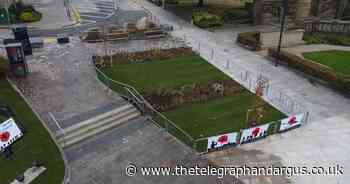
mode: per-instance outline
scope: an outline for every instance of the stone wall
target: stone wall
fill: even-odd
[[[334,18],[336,16],[338,1],[334,0],[319,0],[319,6],[318,13],[318,17],[325,18]]]
[[[206,4],[210,4],[225,5],[235,7],[240,7],[244,6],[245,2],[244,0],[204,0]]]
[[[254,8],[255,10],[255,24],[258,25],[267,24],[272,22],[274,18],[277,19],[279,18],[278,15],[274,15],[274,11],[276,11],[276,7],[278,10],[278,7],[282,7],[282,1],[280,0],[255,0]],[[289,9],[288,10],[288,19],[295,21],[301,19],[308,17],[310,13],[311,7],[311,1],[313,0],[288,0]]]

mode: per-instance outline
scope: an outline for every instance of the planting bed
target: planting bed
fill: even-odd
[[[203,138],[229,132],[234,132],[246,127],[245,123],[248,109],[252,106],[254,99],[254,95],[229,77],[197,55],[189,55],[163,60],[148,60],[144,62],[124,62],[102,69],[105,74],[114,80],[122,82],[133,86],[158,110],[162,112],[165,116],[190,135],[193,139]],[[264,109],[265,113],[261,123],[266,123],[284,118],[285,115],[273,107],[266,103]],[[174,135],[181,139],[181,135]]]

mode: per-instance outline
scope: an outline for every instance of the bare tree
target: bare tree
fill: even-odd
[[[202,7],[204,4],[204,0],[198,0],[198,4],[197,5],[198,7]]]
[[[337,20],[338,19],[342,18],[345,12],[347,6],[349,2],[349,0],[339,0],[338,2],[338,6],[336,16]]]

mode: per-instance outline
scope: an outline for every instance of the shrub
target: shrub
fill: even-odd
[[[23,12],[21,13],[19,18],[21,22],[31,22],[40,21],[41,17],[41,14],[39,14],[36,12],[28,11]]]
[[[345,35],[338,34],[332,33],[315,33],[311,34],[304,34],[303,40],[306,41],[307,44],[328,44],[337,45],[350,46],[350,37]]]
[[[185,85],[180,88],[176,89],[160,89],[148,92],[145,94],[145,98],[159,111],[166,111],[180,106],[188,103],[205,102],[212,99],[222,96],[230,96],[243,91],[245,89],[236,82],[232,80],[224,80],[220,81],[212,81],[199,83],[195,83],[191,85]]]
[[[8,8],[10,15],[12,23],[13,22],[31,22],[38,21],[41,19],[42,15],[40,12],[36,11],[34,7],[30,5],[26,5],[24,4],[20,1],[13,3]]]
[[[131,53],[124,52],[120,52],[113,55],[113,64],[126,64],[142,62],[157,60],[164,60],[171,59],[183,56],[188,56],[195,55],[195,53],[191,48],[185,47],[179,47],[181,48],[160,49],[154,49],[150,50]],[[97,63],[102,59],[101,56],[96,56],[95,59]]]
[[[241,19],[246,19],[251,18],[249,13],[246,9],[240,8],[231,8],[226,10],[225,9],[223,17],[224,21],[229,21]]]
[[[193,23],[197,26],[201,28],[209,28],[213,27],[222,26],[224,23],[223,19],[219,16],[212,14],[211,14],[207,12],[194,12],[192,16]]]

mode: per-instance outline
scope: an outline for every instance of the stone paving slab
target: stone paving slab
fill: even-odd
[[[129,103],[123,99],[119,99],[115,101],[115,102],[101,106],[91,110],[74,116],[63,120],[59,120],[60,124],[63,129],[68,127],[72,125],[73,124],[77,124],[83,121],[90,119],[94,117],[110,111],[119,107],[123,105]]]
[[[72,117],[98,108],[114,102],[116,103],[122,98],[116,95],[108,93],[106,88],[97,78],[91,60],[91,55],[86,48],[77,38],[72,38],[71,43],[64,45],[60,45],[56,43],[47,44],[44,48],[34,51],[34,56],[28,60],[28,64],[30,73],[27,79],[17,80],[17,84],[39,113],[48,124],[51,129],[55,132],[57,125],[49,118],[49,113],[52,113],[56,119],[61,120],[67,119]]]
[[[43,14],[42,18],[39,22],[29,23],[28,25],[30,26],[37,27],[41,29],[48,29],[61,28],[62,26],[69,25],[75,23],[71,20],[70,20],[67,14],[67,10],[63,3],[65,1],[61,0],[45,0],[36,5],[36,9]]]
[[[175,167],[176,165],[193,166],[197,165],[202,166],[206,166],[210,163],[208,159],[196,155],[193,150],[183,145],[176,140],[167,133],[155,126],[151,123],[143,119],[136,119],[131,122],[111,131],[107,132],[93,138],[83,144],[67,149],[66,153],[72,168],[72,176],[74,176],[70,183],[77,184],[86,184],[90,183],[107,184],[117,184],[121,183],[134,184],[153,184],[158,183],[162,184],[166,183],[171,184],[185,183],[190,184],[211,184],[215,183],[230,184],[240,184],[242,183],[232,177],[226,177],[220,180],[215,176],[200,176],[196,177],[186,176],[143,176],[139,173],[132,177],[126,175],[125,170],[126,166],[131,163],[141,167]]]

